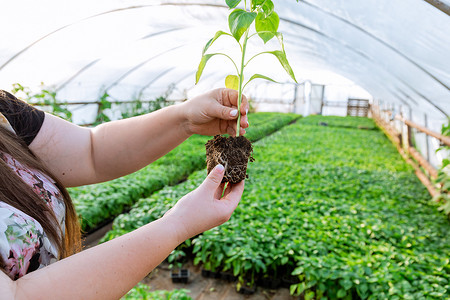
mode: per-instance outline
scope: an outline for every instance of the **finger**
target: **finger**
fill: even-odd
[[[242,128],[247,128],[249,127],[248,118],[248,117],[249,116],[245,115],[241,117],[240,124]]]
[[[224,166],[220,164],[219,164],[214,167],[214,168],[208,175],[200,187],[202,190],[203,188],[205,192],[209,192],[214,195],[217,189],[221,184],[224,174]]]
[[[237,206],[240,201],[244,190],[245,184],[245,180],[231,186],[231,190],[222,200],[230,202],[232,204],[233,208],[237,207]]]
[[[244,94],[242,97],[241,107],[240,105],[241,109],[241,115],[246,115],[248,114],[249,106],[248,100],[246,96]]]
[[[215,195],[215,199],[220,199],[222,196],[223,191],[225,184],[226,183],[221,183],[217,189],[216,190]]]
[[[227,132],[226,130],[227,134],[229,134],[231,136],[236,136],[236,132],[232,126],[228,126],[227,128]]]
[[[228,127],[228,121],[224,121],[222,120],[220,121],[219,122],[219,128],[220,134],[223,134],[227,133]]]
[[[233,106],[229,107],[221,104],[218,102],[214,102],[214,103],[210,110],[210,116],[221,119],[226,120],[233,120],[237,118],[238,112],[237,108]]]
[[[231,106],[237,107],[238,99],[238,93],[236,90],[230,89],[223,89],[221,95],[221,102],[224,106],[233,107]]]

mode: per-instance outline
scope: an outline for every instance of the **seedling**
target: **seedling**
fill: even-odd
[[[295,76],[286,56],[283,40],[283,35],[278,31],[279,21],[279,15],[275,12],[272,0],[250,0],[247,6],[247,0],[226,0],[227,5],[231,10],[228,19],[230,33],[219,30],[206,44],[203,50],[201,60],[196,75],[196,85],[200,79],[207,62],[214,56],[219,55],[227,57],[235,67],[236,73],[226,76],[225,81],[225,87],[238,90],[238,103],[237,107],[238,111],[236,137],[224,138],[226,137],[217,136],[206,144],[207,152],[207,162],[208,174],[219,162],[225,166],[225,171],[224,182],[237,183],[245,178],[248,161],[251,157],[252,147],[250,142],[244,137],[240,137],[239,132],[241,115],[240,111],[241,107],[243,91],[248,84],[255,79],[263,79],[275,82],[276,81],[262,74],[253,74],[244,84],[244,70],[253,59],[258,56],[263,54],[267,54],[275,56],[292,79],[296,82]],[[219,38],[228,36],[236,41],[240,49],[241,59],[239,66],[230,56],[224,53],[208,53],[209,47]],[[260,52],[246,61],[246,56],[247,44],[249,40],[259,36],[265,44],[273,38],[277,38],[281,48],[277,50]],[[242,1],[245,8],[236,8]],[[253,27],[254,23],[254,33],[250,34]]]

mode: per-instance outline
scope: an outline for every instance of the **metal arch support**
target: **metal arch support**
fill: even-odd
[[[162,6],[201,6],[214,7],[228,9],[228,7],[224,5],[201,3],[187,3],[165,2],[166,3],[131,6],[115,9],[90,16],[80,20],[61,27],[45,35],[27,46],[13,56],[0,66],[0,70],[1,70],[19,56],[41,41],[50,36],[64,29],[79,23],[93,18],[112,13],[133,9],[138,9],[147,7]],[[360,30],[366,34],[377,40],[391,49],[415,65],[450,91],[450,88],[436,78],[420,66],[396,49],[390,46],[383,41],[344,19],[334,15],[304,0],[302,2],[323,11],[328,14],[343,21]],[[332,38],[324,34],[297,22],[283,18],[279,18],[282,20],[295,25],[303,27],[316,32],[332,40]],[[448,6],[437,0],[424,0],[436,7],[444,7],[446,13]],[[423,98],[428,102],[445,115],[448,116],[444,111],[429,100],[429,99]]]
[[[438,9],[444,13],[450,16],[450,6],[446,4],[441,1],[437,0],[423,0]]]
[[[43,40],[54,34],[67,28],[82,22],[98,17],[108,14],[113,13],[134,9],[138,9],[150,7],[161,6],[204,6],[213,7],[224,8],[228,9],[228,6],[222,5],[211,4],[199,3],[185,3],[168,2],[164,3],[158,3],[132,6],[121,8],[111,10],[93,15],[63,26],[45,35],[31,43],[11,57],[2,65],[0,67],[0,71],[18,57],[38,43]]]
[[[96,59],[83,67],[67,80],[56,88],[56,91],[60,90],[82,73],[94,65],[102,59]],[[111,88],[116,85],[119,81],[123,79],[135,70],[146,63],[154,58],[155,58],[162,54],[163,53],[161,53],[154,56],[135,66],[117,79],[117,80],[108,86],[105,90],[105,91]],[[184,28],[172,28],[174,29],[166,30],[162,31],[151,34],[144,37],[141,39],[146,39],[155,36],[169,32],[178,31],[176,30],[181,30]],[[168,50],[169,52],[179,47],[176,47]]]
[[[161,73],[156,77],[142,87],[139,92],[139,97],[141,97],[145,90],[149,87],[161,77],[167,74],[175,68],[171,68]],[[180,82],[184,80],[189,77],[194,75],[196,71],[192,72],[187,72],[189,73],[185,76],[181,77],[181,79],[178,79],[178,82]]]
[[[144,85],[139,91],[138,95],[138,99],[142,98],[142,96],[144,92],[145,89],[149,87],[161,77],[165,75],[174,69],[174,67],[172,68],[168,68],[170,69],[165,70],[157,75],[151,80]]]
[[[183,46],[176,46],[178,47],[174,47],[164,52],[160,53],[145,60],[134,66],[130,69],[128,70],[118,78],[106,88],[105,87],[105,91],[106,91],[112,88],[117,85],[117,84],[128,76],[132,73],[138,69],[142,67],[149,62],[157,58],[162,55],[166,54],[177,49],[181,48]]]
[[[420,65],[410,58],[398,50],[381,39],[372,34],[368,32],[362,28],[332,13],[322,9],[322,8],[308,2],[304,0],[301,2],[316,9],[321,11],[326,14],[340,20],[350,26],[353,27],[379,42],[399,55],[418,68],[436,81],[448,90],[450,90],[450,87],[448,86],[433,75]],[[432,1],[426,2],[439,2],[441,1]]]
[[[338,40],[323,33],[317,30],[305,25],[288,19],[280,18],[280,20],[281,20],[306,29],[315,33],[327,39],[335,42],[366,59],[369,61],[373,62],[373,60],[365,54],[360,51],[354,49],[342,43]],[[434,107],[440,112],[447,117],[448,117],[448,115],[445,111],[435,104],[414,88],[397,76],[394,77],[398,79],[398,80],[408,87],[427,102]],[[316,56],[318,55],[313,54]]]

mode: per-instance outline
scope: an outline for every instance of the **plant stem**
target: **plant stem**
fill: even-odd
[[[224,197],[225,191],[228,185],[228,182],[226,182],[223,189],[221,197],[222,199]]]
[[[240,133],[240,128],[241,110],[240,112],[241,107],[243,92],[243,82],[245,63],[245,55],[248,38],[249,29],[247,29],[244,36],[244,40],[242,49],[241,70],[239,78],[238,99],[238,105],[237,110],[238,108],[238,114],[236,132],[236,137],[239,137]]]

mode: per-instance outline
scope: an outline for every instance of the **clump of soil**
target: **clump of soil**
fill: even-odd
[[[220,163],[225,167],[225,173],[222,182],[228,182],[232,184],[238,183],[248,177],[246,173],[247,169],[247,165],[249,161],[255,161],[252,155],[253,149],[251,142],[245,136],[233,137],[225,137],[217,135],[206,143],[207,169],[208,175],[216,165]]]

